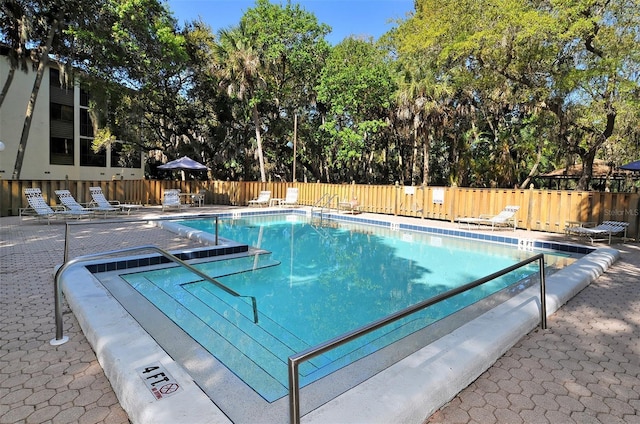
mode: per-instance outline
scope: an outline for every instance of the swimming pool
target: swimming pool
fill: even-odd
[[[278,215],[220,220],[219,235],[264,251],[247,257],[197,264],[199,269],[238,293],[256,297],[260,321],[257,325],[253,322],[251,306],[243,299],[237,299],[182,268],[169,268],[121,275],[125,280],[267,401],[272,402],[288,394],[287,357],[441,293],[498,271],[534,255],[539,252],[519,250],[509,246],[414,232],[409,233],[352,223],[339,223],[296,215]],[[437,321],[504,289],[515,291],[524,287],[520,282],[538,271],[534,265],[513,272],[475,289],[448,300],[304,364],[301,368],[301,381],[304,386],[416,332]],[[556,269],[571,263],[576,259],[567,253],[547,252],[547,263]],[[215,220],[183,221],[184,226],[214,233]]]
[[[176,422],[283,422],[288,420],[287,397],[268,403],[185,333],[154,306],[146,305],[143,297],[120,278],[120,274],[131,273],[137,266],[146,266],[156,262],[134,258],[90,267],[71,267],[62,277],[61,285],[69,305],[78,319],[124,408],[135,422],[171,421]],[[302,392],[302,410],[305,422],[419,422],[469,384],[512,345],[539,323],[538,288],[531,287],[512,297],[476,303],[451,317],[443,319],[428,327],[434,334],[416,338],[417,332],[307,386]],[[549,315],[605,270],[616,258],[618,252],[607,248],[597,249],[577,247],[589,255],[547,278],[547,310]],[[451,230],[409,218],[391,221],[367,214],[357,219],[373,221],[391,238],[390,243],[408,242],[422,236],[410,230],[415,228],[431,235],[434,244],[441,244],[441,233],[449,233],[461,238],[489,238],[526,249],[532,246],[573,251],[577,246],[562,246],[543,240],[518,240],[509,232],[474,232]],[[164,364],[184,389],[179,395],[156,402],[151,401],[136,370],[157,360]],[[199,240],[207,237],[195,230],[178,225],[172,231]],[[207,257],[210,252],[185,251],[184,259]],[[242,254],[242,249],[232,250],[226,240],[220,250]],[[399,346],[412,343],[412,350],[398,354]],[[564,253],[549,259],[567,260]],[[305,211],[297,211],[299,220],[304,219]],[[391,361],[381,368],[380,359]],[[240,212],[226,215],[240,218]],[[465,315],[468,310],[476,310],[469,316]]]

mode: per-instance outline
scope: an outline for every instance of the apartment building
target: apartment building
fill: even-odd
[[[65,179],[94,181],[118,179],[144,179],[144,164],[145,158],[142,153],[136,158],[121,161],[119,144],[97,153],[92,150],[93,128],[89,111],[89,95],[78,82],[72,87],[65,87],[60,82],[60,74],[57,66],[54,62],[45,73],[39,92],[34,112],[20,176],[20,180],[56,180]],[[20,140],[22,134],[27,106],[31,95],[35,78],[35,71],[31,70],[27,73],[17,71],[0,111],[0,140],[4,145],[4,150],[0,152],[0,179],[11,179],[14,168]],[[0,49],[0,87],[5,83],[10,68],[7,57]]]

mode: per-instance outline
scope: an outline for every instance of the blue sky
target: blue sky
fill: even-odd
[[[298,3],[304,9],[314,14],[320,23],[325,23],[332,27],[332,32],[326,37],[331,44],[337,44],[349,35],[363,36],[372,36],[375,40],[394,26],[389,20],[405,19],[408,12],[413,11],[414,0],[295,0],[291,3]],[[200,16],[216,33],[219,29],[237,25],[245,11],[255,5],[255,0],[167,0],[167,4],[181,25],[186,21],[196,20]],[[280,3],[285,4],[286,0],[271,0],[272,3]]]

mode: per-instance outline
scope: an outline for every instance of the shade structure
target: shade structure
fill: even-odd
[[[208,167],[186,156],[175,160],[174,160],[162,165],[158,166],[158,169],[169,170],[185,170],[204,171],[209,169]]]
[[[640,160],[632,162],[631,162],[621,166],[620,169],[634,171],[640,171]]]

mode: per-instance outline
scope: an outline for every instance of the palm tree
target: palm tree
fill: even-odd
[[[216,72],[220,78],[220,86],[231,97],[236,97],[250,105],[255,131],[261,181],[266,182],[261,133],[261,122],[258,107],[260,101],[257,95],[261,87],[264,87],[264,80],[262,76],[263,64],[259,52],[248,35],[242,21],[239,25],[228,30],[224,29],[219,31],[219,43],[216,50],[217,66]]]
[[[437,129],[442,128],[446,115],[444,110],[450,99],[452,88],[444,82],[437,82],[432,73],[418,62],[414,62],[405,64],[405,72],[399,80],[396,95],[396,102],[397,106],[396,115],[397,119],[408,123],[412,133],[413,147],[411,177],[412,184],[417,178],[419,173],[417,168],[418,160],[418,146],[422,144],[422,184],[429,184],[429,167],[430,145]]]

